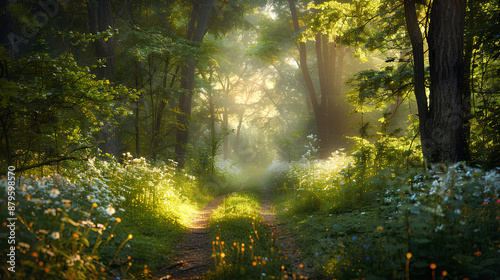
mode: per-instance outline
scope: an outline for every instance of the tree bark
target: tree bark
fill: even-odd
[[[415,1],[413,0],[405,0],[404,5],[406,22],[412,46],[413,56],[414,84],[414,93],[417,101],[417,105],[419,121],[419,129],[423,155],[425,159],[429,159],[431,147],[431,145],[426,126],[428,117],[428,107],[427,98],[425,90],[425,73],[423,39],[420,29],[416,12]]]
[[[463,88],[463,64],[464,30],[466,0],[442,0],[433,2],[430,16],[429,37],[430,87],[430,108],[429,113],[430,117],[426,124],[429,130],[428,136],[432,142],[430,153],[431,162],[455,162],[465,160],[465,146],[463,130],[464,110],[462,98]]]
[[[90,30],[92,34],[96,34],[98,32],[102,32],[115,27],[113,12],[113,8],[111,0],[89,0],[88,5],[88,10],[90,22]],[[107,79],[111,82],[115,82],[115,50],[116,42],[114,36],[107,39],[99,39],[95,41],[95,54],[97,59],[106,59],[105,66],[107,67],[102,67],[97,70],[97,77],[103,79]]]
[[[317,119],[320,119],[319,112],[319,104],[316,95],[313,83],[307,65],[307,59],[306,46],[304,42],[299,42],[299,55],[300,57],[299,62],[300,66],[306,85],[309,95],[312,107],[313,107],[313,111]],[[298,17],[295,6],[294,0],[288,0],[290,9],[291,10],[292,20],[294,28],[294,31],[297,35],[300,31],[299,23],[298,21]]]

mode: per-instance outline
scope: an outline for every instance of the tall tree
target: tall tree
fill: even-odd
[[[115,28],[115,24],[113,14],[113,8],[111,0],[89,0],[87,8],[89,16],[90,30],[92,34],[97,34]],[[112,35],[112,37],[102,38],[95,40],[95,54],[96,58],[105,60],[103,67],[98,68],[96,74],[99,79],[106,79],[112,83],[116,81],[115,74],[115,52],[116,42]],[[120,154],[118,140],[118,131],[115,125],[112,124],[110,120],[103,120],[104,125],[103,126],[99,133],[99,140],[102,142],[100,146],[103,153],[107,153],[118,157]]]
[[[428,39],[430,71],[430,88],[429,105],[424,90],[422,33],[421,35],[415,10],[415,2],[411,0],[404,1],[407,25],[413,47],[415,79],[415,93],[419,110],[419,117],[423,156],[431,162],[455,162],[465,160],[466,143],[464,137],[463,123],[464,119],[464,110],[462,97],[463,89],[463,68],[464,28],[466,4],[466,0],[451,0],[433,1],[431,9]]]
[[[345,53],[341,45],[337,42],[332,41],[329,35],[323,32],[319,31],[315,33],[315,47],[319,81],[320,87],[319,101],[310,72],[307,66],[307,54],[305,42],[299,42],[299,47],[300,65],[305,82],[309,95],[316,121],[319,145],[319,157],[326,160],[331,154],[332,148],[341,146],[342,136],[342,129],[341,124],[344,120],[340,111],[339,101],[342,82],[343,60]],[[288,0],[289,6],[291,13],[294,30],[297,35],[300,31],[299,20],[294,0]],[[320,5],[322,1],[316,1]]]
[[[194,87],[194,82],[196,62],[196,57],[192,53],[187,56],[186,62],[181,71],[181,90],[179,98],[179,108],[181,113],[178,118],[179,128],[176,137],[176,147],[175,145],[176,160],[179,168],[184,168],[185,164],[186,150],[186,146],[188,142],[189,134],[189,124],[191,113],[191,106]],[[215,5],[216,0],[211,0],[201,3],[197,0],[193,0],[193,4],[191,18],[187,30],[185,39],[189,40],[195,45],[201,43],[207,31],[209,20]]]

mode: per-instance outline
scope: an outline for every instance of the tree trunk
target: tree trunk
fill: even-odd
[[[307,65],[307,59],[306,46],[304,42],[299,42],[299,54],[300,58],[299,62],[300,66],[306,85],[309,95],[311,103],[316,119],[321,119],[320,114],[319,104],[316,95],[313,83]],[[290,9],[291,10],[292,20],[294,28],[294,32],[296,33],[300,32],[299,22],[298,21],[298,17],[295,6],[294,0],[288,0]]]
[[[178,121],[179,128],[176,137],[176,144],[175,148],[176,156],[176,160],[178,164],[178,168],[184,168],[186,158],[186,148],[189,136],[189,125],[191,113],[191,108],[192,96],[194,88],[194,80],[196,61],[193,55],[189,55],[186,63],[181,72],[181,86],[182,90],[179,97],[179,107],[181,114],[179,114]],[[192,17],[189,24],[186,39],[188,39],[195,43],[201,43],[206,32],[210,16],[215,5],[216,0],[209,0],[201,4],[194,0]],[[191,39],[191,35],[194,30],[194,34]],[[196,22],[196,28],[193,28]]]
[[[329,157],[328,138],[328,119],[326,114],[327,96],[327,90],[325,72],[323,60],[321,41],[321,36],[319,33],[316,37],[316,49],[318,61],[318,69],[321,87],[321,104],[319,103],[307,65],[307,59],[306,46],[304,42],[299,42],[300,65],[309,95],[315,116],[318,134],[319,146],[319,157],[325,159]],[[288,0],[291,12],[294,29],[296,33],[300,32],[299,23],[294,1],[292,0]]]
[[[328,37],[318,33],[315,35],[316,40],[315,45],[316,49],[316,53],[320,86],[320,93],[321,102],[319,106],[319,112],[320,118],[316,120],[318,133],[319,148],[318,150],[320,159],[327,159],[331,154],[330,148],[329,133],[330,129],[328,112],[329,96],[332,92],[331,83],[327,81],[334,78],[328,70],[332,66],[328,65],[330,60],[328,49]]]
[[[468,148],[468,144],[470,139],[471,132],[470,125],[471,113],[472,105],[471,101],[473,89],[472,78],[472,60],[474,48],[474,37],[472,33],[470,33],[464,40],[464,78],[463,91],[464,113],[464,142],[467,143],[466,158],[468,160],[470,160],[470,152]],[[468,31],[472,32],[475,28],[476,13],[479,5],[477,1],[468,1],[467,4],[469,9],[468,16],[466,20],[466,27]]]
[[[430,87],[430,117],[426,124],[432,142],[430,153],[431,162],[455,162],[465,160],[466,142],[465,144],[463,135],[464,108],[462,103],[463,83],[463,63],[464,29],[466,0],[442,0],[433,2],[430,16],[429,37]]]
[[[223,112],[223,127],[224,131],[223,150],[223,156],[224,160],[227,160],[229,157],[229,144],[228,140],[229,138],[227,132],[229,128],[228,119],[228,110],[227,106],[224,105]]]
[[[90,26],[90,30],[92,34],[96,34],[98,32],[102,32],[110,28],[114,28],[115,27],[113,15],[113,9],[111,0],[90,0],[88,3],[88,10]],[[99,59],[105,59],[105,67],[101,67],[97,69],[96,75],[98,79],[106,79],[111,82],[115,82],[115,37],[111,37],[106,40],[101,39],[95,40],[95,56]],[[120,156],[118,138],[118,129],[112,124],[110,120],[103,120],[104,124],[99,133],[99,139],[101,143],[100,148],[103,152],[118,157]]]
[[[426,126],[428,117],[428,107],[427,98],[425,90],[425,71],[424,58],[423,39],[418,22],[418,20],[414,0],[405,0],[404,3],[406,23],[412,45],[413,55],[414,85],[414,93],[417,101],[417,105],[419,120],[419,129],[423,155],[425,159],[429,159],[431,147],[431,145]]]
[[[136,147],[135,155],[137,158],[141,156],[140,149],[140,128],[139,124],[140,120],[140,95],[136,101],[135,100],[136,105],[135,110],[135,118],[134,122],[135,130],[135,149]],[[140,66],[139,61],[135,61],[135,84],[136,90],[139,90],[140,86]]]
[[[346,54],[345,47],[339,44],[329,43],[330,59],[330,64],[329,68],[331,68],[328,79],[330,83],[331,92],[329,93],[328,102],[329,133],[330,147],[331,151],[344,147],[345,143],[344,135],[348,126],[348,107],[342,96],[342,83],[343,85],[342,75],[344,67],[344,57]]]

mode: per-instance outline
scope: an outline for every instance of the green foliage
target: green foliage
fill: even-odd
[[[16,165],[18,170],[29,169],[34,167],[58,162],[65,159],[84,157],[88,154],[84,151],[96,144],[92,136],[101,125],[101,120],[121,112],[120,107],[113,103],[115,97],[131,96],[131,91],[124,87],[112,85],[106,80],[96,80],[91,70],[100,66],[82,67],[78,65],[71,54],[64,54],[54,59],[45,53],[38,53],[25,58],[5,61],[9,68],[9,78],[4,77],[0,78],[0,88],[3,94],[0,99],[0,108],[2,124],[2,134],[7,144],[2,146],[1,166],[4,171],[7,165]]]
[[[471,149],[472,162],[488,168],[492,168],[500,166],[500,122],[498,117],[500,113],[500,100],[492,100],[488,107],[486,104],[480,106],[481,110],[477,112],[470,124],[470,128],[473,133],[471,135],[471,144],[470,151]]]
[[[304,37],[310,39],[314,38],[315,34],[319,32],[323,34],[328,34],[331,38],[345,45],[356,47],[356,55],[362,59],[366,59],[366,53],[359,47],[372,36],[372,32],[370,26],[371,21],[375,18],[381,4],[381,1],[356,0],[346,3],[343,1],[329,1],[319,5],[312,4],[307,8],[319,11],[311,17],[311,28],[305,32]]]
[[[369,112],[387,105],[390,102],[394,103],[395,96],[403,97],[411,93],[413,73],[408,64],[401,64],[396,66],[392,65],[382,67],[380,71],[371,69],[362,71],[356,74],[346,81],[346,85],[353,87],[347,93],[347,101],[356,108],[354,112]]]
[[[300,191],[296,198],[293,201],[291,205],[291,211],[296,214],[309,214],[321,210],[322,201],[315,192],[308,190],[303,190],[305,191]]]

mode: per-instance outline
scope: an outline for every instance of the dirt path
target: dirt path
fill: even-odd
[[[275,215],[275,210],[272,203],[272,197],[270,191],[263,192],[263,202],[261,205],[261,215],[263,216],[264,220],[276,237],[277,242],[283,247],[281,254],[290,262],[291,266],[287,270],[287,274],[289,275],[289,279],[307,279],[311,280],[316,279],[322,279],[321,276],[315,274],[314,272],[308,264],[307,261],[302,258],[297,245],[293,242],[293,238],[296,234],[287,229],[283,223],[277,223]],[[301,275],[304,278],[300,278]]]
[[[161,280],[172,279],[178,280],[183,279],[199,279],[212,265],[212,257],[211,259],[212,250],[207,225],[211,214],[225,198],[225,196],[219,196],[209,203],[198,213],[194,219],[193,226],[190,230],[189,234],[184,241],[183,245],[179,248],[179,254],[175,259],[173,263],[166,267],[160,270],[156,277]]]
[[[211,214],[219,205],[224,200],[226,196],[220,196],[209,203],[198,213],[194,219],[193,227],[180,248],[178,257],[176,257],[173,263],[160,270],[155,279],[165,280],[167,279],[171,280],[198,279],[213,266],[211,255],[212,251],[211,243],[207,226]],[[302,258],[298,246],[292,241],[296,234],[285,227],[285,224],[278,223],[276,219],[270,191],[266,191],[262,193],[263,200],[261,207],[261,214],[265,222],[283,248],[281,253],[288,259],[291,264],[287,269],[287,273],[291,279],[302,277],[301,279],[318,280],[323,278],[315,274],[306,261]]]

